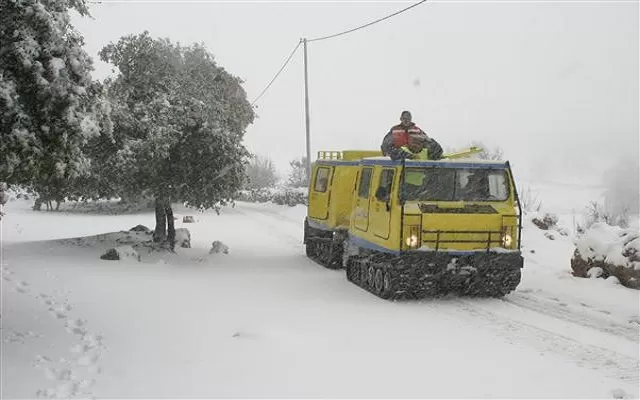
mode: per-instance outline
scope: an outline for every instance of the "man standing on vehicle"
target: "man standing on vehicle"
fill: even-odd
[[[392,127],[388,133],[384,137],[381,147],[383,155],[388,156],[393,160],[397,160],[405,158],[413,158],[413,155],[407,152],[401,147],[409,145],[409,136],[412,134],[423,134],[426,138],[426,148],[428,152],[429,159],[434,160],[440,159],[442,155],[442,148],[438,142],[433,139],[428,137],[425,132],[412,122],[412,116],[410,112],[405,110],[401,114],[400,119],[401,123]]]

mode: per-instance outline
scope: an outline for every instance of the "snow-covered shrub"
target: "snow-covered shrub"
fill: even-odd
[[[306,187],[295,188],[289,187],[282,187],[278,188],[267,188],[241,191],[237,200],[242,201],[258,203],[272,202],[279,205],[283,205],[294,206],[299,204],[302,205],[307,205],[308,201],[308,191]]]
[[[573,276],[586,277],[604,277],[615,276],[624,286],[640,290],[640,236],[638,231],[609,225],[603,222],[596,222],[582,236],[575,241],[576,248],[571,263]],[[594,268],[599,268],[603,271],[596,270],[589,272]]]
[[[272,202],[279,205],[287,205],[292,207],[299,204],[306,205],[307,203],[307,190],[304,188],[285,188],[285,190],[277,191],[273,197]]]
[[[223,243],[219,241],[214,241],[212,244],[212,248],[210,249],[209,254],[219,253],[228,254],[229,250],[228,246]]]
[[[297,188],[302,187],[308,187],[309,178],[307,175],[307,171],[306,167],[307,157],[302,157],[299,159],[295,159],[290,161],[290,171],[288,181],[289,186]]]
[[[267,202],[272,200],[275,190],[270,188],[261,188],[259,189],[244,190],[239,192],[239,196],[237,200],[241,201],[263,203]]]
[[[251,161],[246,166],[245,170],[247,177],[246,188],[250,190],[256,189],[269,188],[274,186],[278,180],[274,163],[270,158],[257,155],[251,157]]]
[[[518,190],[518,194],[520,202],[522,208],[524,213],[533,212],[539,212],[542,206],[541,202],[538,198],[537,194],[533,193],[529,187],[525,189],[521,188]]]
[[[581,229],[584,231],[584,228],[588,229],[593,225],[597,223],[605,223],[609,225],[618,226],[626,229],[629,225],[629,216],[628,209],[621,208],[616,210],[615,212],[606,210],[604,206],[596,201],[592,201],[586,208],[585,215],[585,227]]]
[[[558,222],[558,217],[554,214],[550,213],[546,213],[542,216],[536,213],[537,214],[533,215],[531,221],[539,228],[543,230],[548,230],[551,228],[555,227]]]

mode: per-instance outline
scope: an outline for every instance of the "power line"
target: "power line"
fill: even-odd
[[[403,9],[396,12],[387,16],[376,20],[366,24],[346,31],[331,35],[307,40],[309,42],[318,41],[332,38],[353,32],[360,29],[370,26],[379,22],[383,21],[417,6],[427,1],[428,0],[423,0]]]
[[[300,40],[291,53],[282,66],[272,79],[267,85],[261,93],[255,98],[251,104],[252,106],[262,97],[284,69],[289,62],[290,61],[302,42],[302,40]]]

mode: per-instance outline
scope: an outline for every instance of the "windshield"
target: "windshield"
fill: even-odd
[[[481,169],[409,167],[405,169],[405,200],[410,201],[505,201],[509,196],[510,192],[506,170],[500,169]]]

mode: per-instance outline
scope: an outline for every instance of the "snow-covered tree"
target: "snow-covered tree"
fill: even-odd
[[[246,168],[247,181],[246,186],[247,189],[258,189],[274,187],[278,180],[274,163],[270,158],[257,155],[254,155]]]
[[[308,186],[309,179],[308,179],[306,167],[306,157],[302,157],[299,159],[294,159],[289,162],[290,166],[290,170],[288,182],[290,186],[295,187],[304,187]]]
[[[104,179],[126,197],[150,196],[155,198],[156,214],[155,241],[168,241],[172,247],[175,239],[171,203],[178,201],[201,209],[214,208],[235,198],[245,179],[244,169],[250,155],[241,143],[246,127],[253,122],[254,114],[240,80],[216,64],[212,55],[201,45],[183,46],[171,43],[168,39],[155,39],[145,32],[138,35],[130,35],[106,46],[100,53],[102,59],[115,65],[121,73],[113,80],[108,82],[108,91],[112,104],[112,118],[114,125],[114,147],[107,149],[111,154],[102,167]]]
[[[82,149],[89,139],[103,133],[108,135],[110,129],[108,112],[102,107],[100,86],[91,81],[92,61],[83,49],[83,38],[70,24],[69,10],[73,9],[83,15],[89,14],[83,0],[1,0],[0,5],[0,132],[2,136],[0,143],[0,179],[10,184],[25,185],[47,199],[61,199],[68,193],[71,183],[85,174],[90,164]]]

